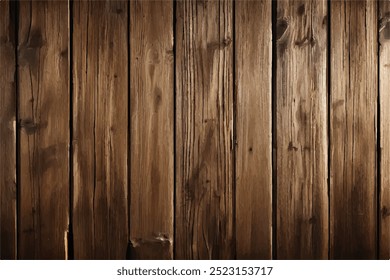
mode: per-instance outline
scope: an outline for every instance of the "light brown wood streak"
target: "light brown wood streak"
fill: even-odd
[[[15,75],[15,19],[11,17],[11,12],[14,7],[8,0],[0,2],[0,16],[1,20],[0,27],[0,59],[1,63],[0,72],[0,259],[16,259],[16,94],[15,90],[16,86]]]
[[[390,88],[390,8],[390,1],[379,1],[380,17],[379,15],[380,54],[379,52],[380,70],[379,74],[380,80],[380,86],[379,90],[380,102],[380,145],[381,149],[380,182],[381,189],[380,190],[380,235],[379,246],[380,250],[379,255],[379,259],[390,259],[390,171],[390,109],[390,96],[388,92]]]
[[[331,99],[330,104],[331,144],[330,217],[330,255],[332,259],[371,259],[376,258],[376,174],[377,88],[377,8],[375,1],[368,0],[364,1],[331,1],[331,57],[330,61],[331,71]]]
[[[277,1],[276,45],[276,121],[276,134],[277,210],[277,259],[326,259],[328,255],[328,211],[327,180],[328,159],[327,154],[327,63],[327,4],[326,0],[294,1]]]
[[[176,175],[176,259],[231,259],[234,255],[233,232],[233,143],[233,82],[232,5],[232,1],[190,1],[177,1],[176,43]]]
[[[92,1],[75,1],[73,8],[74,17],[73,22],[73,128],[73,186],[74,190],[73,209],[74,259],[125,259],[128,240],[128,184],[127,173],[128,113],[128,44],[127,37],[128,3],[124,1]]]
[[[19,6],[19,35],[18,58],[19,93],[20,165],[20,192],[19,239],[18,254],[20,259],[65,259],[64,233],[68,230],[69,213],[69,115],[68,20],[68,2],[52,2],[20,1]]]
[[[262,0],[260,1],[239,1],[235,2],[236,66],[236,108],[237,112],[236,121],[237,140],[236,147],[236,242],[238,259],[270,259],[272,255],[272,140],[271,72],[272,56],[271,0]]]
[[[143,1],[135,0],[130,2],[130,42],[131,58],[130,62],[131,86],[130,92],[131,116],[131,141],[130,157],[131,173],[130,228],[131,258],[144,259],[173,259],[173,215],[174,179],[174,79],[173,26],[173,1],[162,0],[154,1]]]

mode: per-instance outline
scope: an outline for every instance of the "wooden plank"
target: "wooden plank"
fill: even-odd
[[[236,123],[237,141],[236,164],[236,254],[238,259],[272,259],[272,107],[271,103],[272,97],[271,83],[272,61],[272,13],[272,0],[262,0],[260,1],[237,1],[235,5],[235,36],[236,55],[235,59],[236,73]]]
[[[234,257],[233,230],[233,134],[233,59],[232,52],[233,48],[232,39],[232,2],[227,0],[213,1],[196,1],[191,0],[177,2],[176,40],[177,44],[176,53],[176,187],[176,259],[230,259]]]
[[[330,258],[335,259],[376,259],[376,230],[377,225],[376,196],[376,139],[377,107],[377,50],[377,14],[376,1],[331,1],[331,45],[330,64],[331,68],[330,139],[331,143],[330,218]]]
[[[277,225],[277,259],[326,259],[328,255],[328,217],[327,176],[328,165],[327,150],[327,39],[327,2],[323,0],[280,1],[277,4],[276,45],[276,123]]]
[[[390,97],[388,93],[390,86],[390,11],[390,1],[379,1],[379,21],[380,19],[379,32],[380,35],[379,40],[380,44],[379,63],[380,70],[379,75],[380,79],[379,83],[380,99],[380,144],[381,150],[380,160],[381,158],[380,173],[381,176],[380,181],[380,205],[381,213],[380,217],[379,256],[380,259],[390,259],[390,171],[390,114],[389,110],[390,106]]]
[[[69,219],[69,114],[68,19],[68,4],[64,2],[51,2],[21,1],[19,13],[19,44],[18,48],[19,100],[20,160],[20,190],[19,241],[18,254],[20,259],[62,259],[67,258],[67,235]]]
[[[131,173],[130,232],[131,258],[144,259],[173,259],[173,233],[174,161],[174,72],[173,37],[173,1],[162,0],[154,1],[140,1],[136,0],[130,2],[130,42],[131,58],[130,62],[131,86],[130,92],[131,116],[131,144],[130,157]]]
[[[14,16],[15,12],[14,5],[7,0],[0,2],[0,59],[1,63],[0,72],[0,157],[0,253],[0,259],[16,259],[17,224],[16,217],[16,120],[16,103],[15,80],[15,20]]]
[[[75,259],[125,259],[128,241],[128,174],[127,170],[128,118],[128,7],[126,1],[91,1],[75,1],[73,7],[73,160],[73,217],[74,255]]]

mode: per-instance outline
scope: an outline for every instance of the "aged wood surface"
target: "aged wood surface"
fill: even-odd
[[[128,240],[128,167],[127,163],[128,125],[128,7],[126,1],[75,1],[73,8],[73,163],[73,216],[74,258],[79,259],[125,259]]]
[[[380,159],[381,159],[380,172],[381,177],[380,180],[380,223],[379,228],[380,232],[379,249],[380,247],[379,258],[389,260],[390,258],[390,171],[390,110],[390,96],[388,92],[390,88],[390,1],[379,1],[379,34],[380,50],[379,57],[380,69],[379,75],[380,79],[379,83],[380,113],[380,152],[381,150]]]
[[[69,221],[69,90],[68,43],[68,4],[64,2],[52,2],[20,1],[19,6],[19,43],[18,50],[19,100],[20,158],[20,206],[18,234],[19,238],[18,257],[22,259],[62,259],[67,258],[67,233]]]
[[[236,246],[238,259],[270,259],[272,255],[272,113],[271,101],[272,97],[271,81],[272,61],[272,53],[271,0],[262,0],[260,1],[236,1],[235,6],[235,11],[236,81],[236,128],[237,135],[236,144]]]
[[[377,96],[377,30],[377,9],[375,1],[331,1],[331,44],[330,63],[331,71],[330,130],[331,156],[330,201],[330,258],[335,259],[369,259],[376,258],[376,222],[377,218],[376,205],[376,166]]]
[[[196,1],[177,1],[176,36],[176,222],[176,237],[175,250],[177,259],[232,259],[234,254],[233,206],[234,202],[233,189],[233,51],[232,1]]]
[[[276,128],[277,216],[277,259],[326,259],[328,255],[328,216],[327,175],[328,166],[327,147],[327,55],[327,4],[325,0],[317,1],[279,1],[277,5],[276,42],[276,81],[275,85],[276,93]]]
[[[16,94],[15,67],[16,63],[15,56],[15,5],[7,0],[0,2],[0,18],[2,19],[0,25],[0,59],[1,63],[0,72],[0,259],[16,259],[16,229],[16,202],[17,199],[16,194]]]
[[[173,1],[160,0],[156,1],[130,1],[130,47],[131,53],[130,64],[131,84],[130,91],[131,137],[130,162],[131,168],[130,231],[131,257],[142,259],[172,259],[174,231],[173,226],[174,168],[174,87],[173,18]]]

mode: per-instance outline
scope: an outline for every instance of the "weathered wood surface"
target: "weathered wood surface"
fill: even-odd
[[[174,170],[174,93],[173,10],[173,1],[159,0],[157,1],[130,1],[130,8],[130,66],[131,84],[130,91],[131,137],[130,162],[131,168],[130,233],[131,257],[141,259],[172,259],[174,231],[173,227]]]
[[[15,4],[8,1],[0,1],[0,18],[2,19],[0,25],[0,61],[1,65],[0,70],[0,259],[16,259],[17,233],[16,206],[17,202],[16,191],[16,92],[15,69],[16,65],[15,54]]]
[[[377,126],[377,88],[378,82],[377,47],[377,6],[376,1],[346,1],[331,1],[331,20],[330,25],[331,47],[330,58],[331,76],[330,103],[330,140],[331,146],[330,157],[330,259],[371,259],[376,258],[377,214],[376,170],[377,164],[376,148]]]
[[[70,112],[69,107],[68,26],[68,4],[64,2],[52,2],[20,1],[19,10],[18,83],[19,104],[20,154],[19,162],[20,174],[20,206],[18,234],[19,238],[18,257],[22,259],[62,259],[67,258],[67,235],[69,220],[69,124]]]
[[[390,95],[388,94],[390,87],[390,1],[379,1],[379,40],[380,44],[379,63],[379,75],[380,79],[379,84],[380,112],[380,153],[380,176],[381,174],[380,183],[380,223],[379,228],[380,232],[379,249],[380,247],[379,258],[389,260],[390,258],[390,109]]]
[[[124,259],[126,255],[128,239],[128,125],[128,5],[126,1],[75,1],[73,8],[73,140],[73,218],[74,254],[75,259]]]
[[[277,2],[276,45],[276,81],[275,85],[276,103],[276,144],[277,232],[276,237],[277,253],[277,259],[326,259],[328,255],[328,195],[327,172],[328,168],[327,111],[327,6],[326,0],[316,1],[281,1]]]
[[[233,46],[233,18],[232,1],[190,1],[177,1],[176,13],[176,160],[176,229],[175,250],[177,259],[231,259],[234,255],[233,207],[234,203],[233,186]]]
[[[236,55],[235,59],[236,73],[236,120],[235,129],[237,134],[236,143],[236,245],[238,259],[270,259],[272,255],[272,108],[271,104],[272,98],[271,78],[272,74],[272,25],[271,16],[272,0],[262,0],[260,1],[236,1],[235,6],[235,41]]]

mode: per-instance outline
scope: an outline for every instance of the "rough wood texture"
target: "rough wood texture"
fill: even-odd
[[[379,56],[380,70],[379,74],[380,80],[380,124],[380,141],[381,153],[380,157],[381,161],[380,170],[380,184],[381,188],[380,193],[380,235],[379,246],[380,250],[379,255],[379,259],[390,259],[390,171],[390,109],[390,96],[388,92],[390,88],[390,10],[390,1],[380,1],[379,5],[380,19],[379,17],[380,51]]]
[[[235,5],[236,60],[236,108],[237,112],[236,119],[237,144],[236,161],[236,239],[237,259],[270,259],[272,255],[272,122],[272,108],[271,73],[272,55],[271,0],[262,0],[260,1],[237,1]]]
[[[0,2],[0,16],[1,20],[0,27],[0,59],[1,63],[0,72],[0,259],[16,259],[16,191],[16,105],[15,56],[15,6],[7,0]]]
[[[325,0],[317,1],[313,0],[303,1],[281,1],[277,2],[276,47],[277,66],[276,73],[276,135],[277,209],[277,259],[326,259],[328,255],[328,211],[327,180],[328,161],[327,152],[327,61],[327,4]]]
[[[130,1],[130,29],[131,69],[130,109],[131,115],[131,143],[130,158],[131,172],[130,229],[131,257],[142,259],[173,259],[173,215],[174,179],[174,90],[173,19],[173,2],[165,0],[157,1]]]
[[[21,1],[19,12],[19,40],[18,53],[19,97],[20,160],[20,190],[19,239],[18,256],[22,259],[63,259],[67,257],[66,247],[68,243],[66,239],[69,221],[69,112],[68,23],[68,4],[64,2],[51,2]]]
[[[331,1],[331,42],[330,65],[331,69],[330,138],[331,146],[330,215],[330,258],[335,259],[369,259],[376,258],[376,165],[377,87],[377,23],[377,10],[375,1],[349,1]]]
[[[227,0],[215,1],[196,1],[191,0],[177,2],[176,40],[177,44],[176,53],[176,187],[176,259],[229,259],[234,257],[233,236],[233,133],[233,61],[232,52],[233,48],[232,39],[232,2]]]
[[[125,259],[128,240],[128,181],[127,176],[128,113],[128,31],[128,7],[125,1],[91,1],[74,2],[73,12],[74,16],[73,27],[73,141],[73,217],[74,255],[75,259]]]

